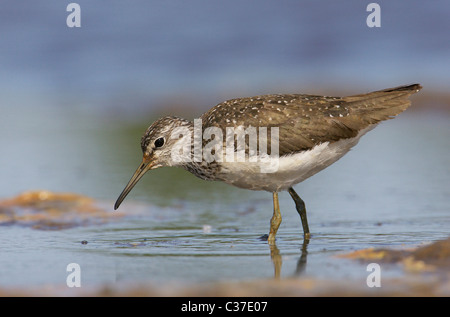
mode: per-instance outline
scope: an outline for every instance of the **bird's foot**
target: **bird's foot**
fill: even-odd
[[[263,241],[267,241],[268,243],[268,244],[272,245],[275,244],[275,235],[269,234],[265,234],[261,236],[260,235],[259,240]]]

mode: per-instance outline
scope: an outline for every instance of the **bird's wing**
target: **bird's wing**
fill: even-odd
[[[286,94],[266,95],[228,100],[217,105],[201,116],[203,128],[214,126],[222,128],[240,126],[244,128],[253,127],[266,127],[268,132],[267,148],[270,148],[270,140],[272,128],[278,127],[279,143],[279,156],[285,155],[303,150],[307,150],[320,143],[337,141],[343,138],[355,137],[359,131],[383,120],[392,118],[406,109],[411,104],[407,97],[421,89],[421,85],[402,86],[369,93],[344,97],[332,97],[298,94]]]

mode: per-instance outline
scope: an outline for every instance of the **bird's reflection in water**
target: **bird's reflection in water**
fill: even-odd
[[[282,257],[278,248],[275,244],[269,244],[270,251],[270,255],[274,266],[274,276],[276,279],[280,278],[281,273],[282,261]],[[298,275],[302,274],[305,270],[307,261],[307,247],[309,243],[309,239],[304,239],[302,245],[300,249],[300,257],[297,263],[296,270],[294,275]]]
[[[282,262],[282,258],[279,250],[276,244],[269,244],[271,258],[274,266],[274,276],[275,278],[279,278],[280,277]]]

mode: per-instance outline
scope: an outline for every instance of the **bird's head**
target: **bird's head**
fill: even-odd
[[[177,155],[174,151],[183,147],[186,140],[191,140],[192,124],[190,121],[181,118],[169,116],[159,119],[152,124],[146,131],[142,137],[141,142],[141,146],[143,154],[142,162],[137,169],[115,203],[114,209],[118,208],[127,195],[147,171],[161,167],[168,166],[175,166],[180,165]],[[189,134],[187,139],[180,137]],[[188,145],[190,150],[190,143]]]

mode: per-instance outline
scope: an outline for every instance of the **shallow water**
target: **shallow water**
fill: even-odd
[[[2,225],[0,233],[2,247],[0,259],[0,286],[5,287],[23,287],[53,285],[65,285],[67,275],[66,268],[69,263],[77,263],[81,266],[82,286],[110,285],[120,289],[122,285],[153,283],[157,284],[226,281],[246,281],[276,277],[307,277],[320,279],[349,280],[365,283],[366,265],[346,259],[338,259],[335,255],[370,247],[412,247],[447,237],[450,224],[449,210],[448,155],[450,129],[447,123],[448,117],[418,112],[413,112],[384,123],[366,135],[356,147],[342,159],[327,169],[295,187],[306,203],[312,236],[309,244],[303,245],[300,220],[287,193],[280,193],[280,204],[283,220],[278,233],[276,248],[271,248],[258,238],[267,232],[272,211],[271,194],[238,189],[224,184],[204,182],[181,170],[167,168],[147,173],[119,209],[120,217],[113,217],[102,224],[94,223],[61,230],[37,230],[19,223]],[[122,153],[124,158],[112,156],[102,164],[92,162],[99,169],[82,177],[74,165],[79,158],[67,166],[68,182],[86,186],[84,194],[97,198],[97,206],[109,213],[117,213],[112,207],[114,200],[128,180],[140,159],[140,153]],[[80,145],[79,150],[85,153],[96,144],[103,144],[102,153],[111,153],[135,140],[124,137],[118,141],[108,125],[99,124],[90,132],[96,137]],[[383,275],[395,277],[403,274],[400,268],[391,266]],[[49,134],[44,137],[58,141],[61,135]],[[49,175],[57,175],[57,169],[49,171]],[[92,185],[98,183],[99,191]],[[27,141],[33,143],[33,136]]]

